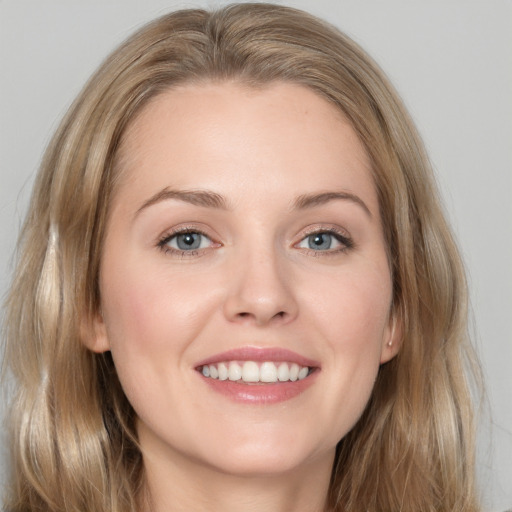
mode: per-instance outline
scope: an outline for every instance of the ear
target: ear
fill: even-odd
[[[394,358],[398,353],[402,344],[402,335],[403,331],[402,326],[402,322],[398,312],[394,311],[390,314],[390,318],[383,337],[382,343],[380,364],[384,364]]]
[[[92,315],[90,314],[85,314],[81,322],[80,331],[82,343],[90,350],[96,353],[102,353],[110,350],[110,346],[105,323],[101,311],[99,310]]]

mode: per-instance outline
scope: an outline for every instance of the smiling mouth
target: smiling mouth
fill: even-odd
[[[306,378],[314,371],[314,367],[304,366],[290,362],[278,362],[266,361],[262,362],[250,361],[226,361],[213,364],[202,365],[196,369],[206,378],[222,381],[229,381],[241,384],[271,384],[300,381]]]

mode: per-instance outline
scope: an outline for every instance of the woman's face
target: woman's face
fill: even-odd
[[[390,316],[392,286],[376,193],[372,180],[369,160],[352,127],[333,106],[306,88],[280,83],[255,90],[232,82],[184,86],[165,92],[148,104],[126,132],[119,159],[121,179],[112,202],[101,266],[100,284],[102,315],[95,320],[95,333],[86,344],[95,351],[111,350],[123,388],[137,415],[137,426],[144,456],[168,462],[179,461],[232,473],[252,474],[282,472],[320,461],[331,464],[337,442],[355,425],[368,400],[380,365],[396,353]]]

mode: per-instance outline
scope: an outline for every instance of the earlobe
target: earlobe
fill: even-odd
[[[92,317],[89,315],[84,315],[80,327],[81,341],[88,349],[96,353],[102,353],[110,350],[109,342],[106,330],[106,326],[101,311],[97,311]]]
[[[389,322],[390,324],[386,330],[386,334],[383,338],[383,344],[382,346],[380,363],[383,364],[394,358],[398,353],[401,347],[402,341],[402,322],[396,313],[393,312]]]

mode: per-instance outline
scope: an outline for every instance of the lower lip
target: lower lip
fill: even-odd
[[[283,402],[294,398],[306,391],[313,383],[316,379],[318,371],[314,371],[304,379],[293,382],[290,381],[277,383],[259,384],[247,384],[226,380],[223,381],[216,379],[204,377],[200,375],[204,382],[214,391],[227,397],[235,402],[251,404],[273,404]]]

